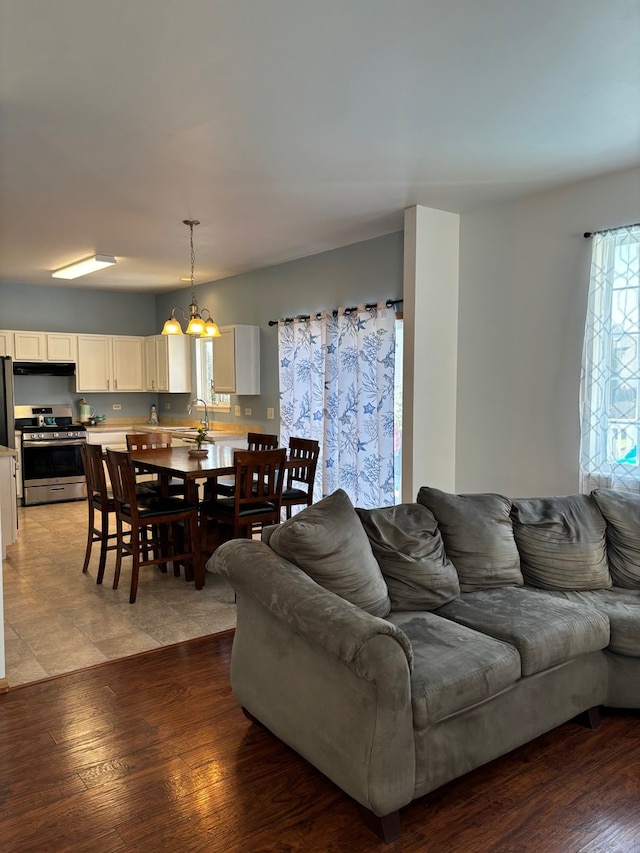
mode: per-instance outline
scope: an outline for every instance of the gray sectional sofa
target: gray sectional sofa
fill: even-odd
[[[232,690],[245,711],[302,755],[359,803],[367,823],[387,841],[400,835],[399,810],[413,800],[569,720],[601,706],[640,708],[640,496],[603,489],[588,495],[512,500],[500,495],[453,495],[431,488],[421,488],[416,503],[371,510],[356,509],[340,490],[267,532],[262,541],[234,540],[219,547],[207,567],[226,576],[237,593],[237,623],[231,662]]]

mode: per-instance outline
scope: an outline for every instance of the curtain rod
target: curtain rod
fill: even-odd
[[[284,322],[291,322],[296,319],[301,320],[306,320],[310,319],[310,315],[299,315],[296,317],[287,317],[283,318]],[[392,300],[388,299],[385,304],[387,308],[395,307],[398,304],[403,303],[403,299]],[[370,310],[377,306],[377,302],[372,303],[368,303],[364,306],[366,310]],[[348,314],[357,310],[356,306],[343,309]],[[279,320],[272,320],[267,323],[270,327],[278,324]],[[338,312],[336,309],[332,311],[333,316],[337,316]]]
[[[590,238],[596,235],[607,233],[610,231],[614,231],[618,230],[635,228],[640,227],[640,223],[635,223],[629,225],[619,226],[614,228],[604,229],[599,231],[589,232],[584,232],[584,238]]]

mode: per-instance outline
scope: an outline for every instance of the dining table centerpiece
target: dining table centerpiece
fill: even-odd
[[[206,427],[201,425],[198,429],[195,439],[196,448],[189,448],[188,453],[189,456],[197,458],[202,458],[207,456],[207,449],[202,447],[203,443],[207,442],[209,438]]]

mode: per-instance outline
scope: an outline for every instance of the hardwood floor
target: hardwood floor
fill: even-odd
[[[193,640],[14,689],[0,698],[0,847],[8,853],[55,851],[174,853],[232,851],[292,853],[383,851],[409,853],[627,853],[640,850],[640,727],[638,713],[605,711],[600,729],[594,732],[573,721],[404,808],[401,813],[403,835],[399,841],[385,846],[364,827],[355,804],[317,771],[265,730],[247,721],[231,693],[228,678],[232,631]]]

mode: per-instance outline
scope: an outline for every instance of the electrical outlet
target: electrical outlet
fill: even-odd
[[[170,403],[168,402],[164,404],[164,409],[166,410],[170,410]]]
[[[241,408],[239,405],[235,405],[234,408],[234,414],[236,417],[240,417],[241,415]]]
[[[268,409],[267,407],[266,415],[267,419],[272,420],[275,418],[274,408],[270,407]]]
[[[116,411],[118,411],[122,409],[122,408],[121,404],[117,403],[115,403],[112,405],[112,409]]]
[[[248,407],[245,407],[244,411],[244,415],[247,416],[251,416],[252,412],[252,409]]]

